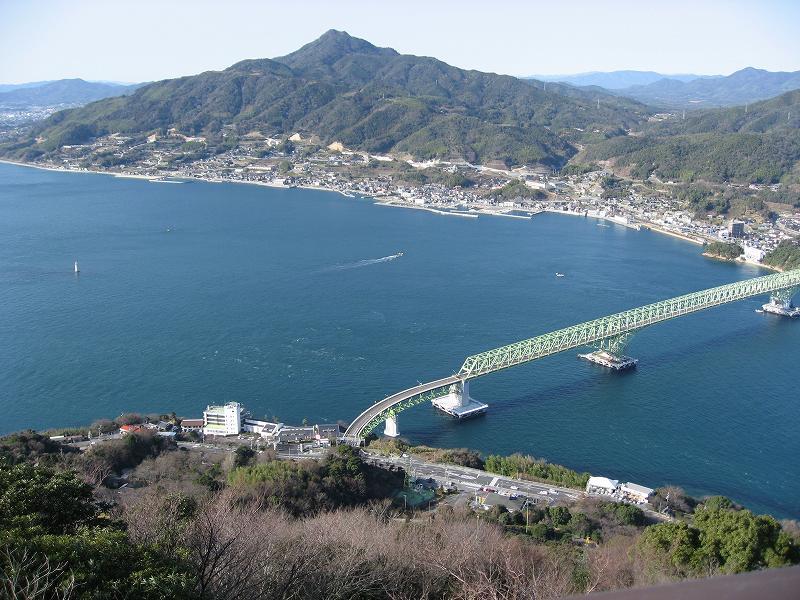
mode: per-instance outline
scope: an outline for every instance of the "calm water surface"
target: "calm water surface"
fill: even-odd
[[[128,411],[172,411],[198,417],[206,404],[238,399],[257,416],[277,417],[287,422],[349,420],[367,405],[397,390],[456,371],[466,355],[603,315],[675,295],[763,274],[759,269],[702,259],[696,246],[660,234],[597,226],[596,220],[543,214],[530,221],[487,217],[467,219],[385,207],[322,192],[207,183],[161,184],[98,175],[57,173],[0,164],[0,431],[82,424]],[[680,484],[695,494],[720,493],[781,517],[800,517],[797,367],[800,324],[754,312],[763,299],[752,299],[651,327],[635,336],[629,352],[641,360],[637,373],[614,375],[565,353],[473,381],[471,394],[491,406],[486,417],[458,424],[423,406],[400,415],[400,431],[413,442],[444,446],[468,446],[488,452],[526,452],[582,470],[649,485]],[[75,258],[82,266],[79,277],[70,272]]]

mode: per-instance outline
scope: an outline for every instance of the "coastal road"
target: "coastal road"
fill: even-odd
[[[553,486],[548,484],[500,476],[473,468],[429,462],[412,456],[387,456],[374,454],[364,451],[363,456],[368,462],[381,466],[394,466],[404,468],[414,477],[424,479],[431,478],[444,487],[455,486],[458,490],[475,492],[483,488],[490,488],[503,495],[522,495],[552,503],[559,501],[570,503],[587,496],[583,491]]]

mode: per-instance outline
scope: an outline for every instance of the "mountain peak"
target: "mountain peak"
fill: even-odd
[[[303,69],[313,66],[330,65],[347,56],[352,54],[390,57],[398,54],[395,50],[388,48],[379,48],[367,41],[353,36],[344,31],[330,29],[315,40],[303,46],[296,51],[275,60],[291,67]]]

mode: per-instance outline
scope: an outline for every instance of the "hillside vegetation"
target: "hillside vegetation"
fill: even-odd
[[[223,133],[228,137],[255,131],[268,135],[284,135],[297,132],[318,137],[324,144],[338,141],[351,148],[375,152],[404,152],[419,158],[451,158],[483,163],[495,161],[509,166],[538,163],[558,167],[576,152],[574,143],[587,134],[595,138],[617,135],[643,121],[648,112],[644,105],[605,94],[598,109],[597,95],[561,86],[563,93],[511,77],[456,68],[432,58],[403,55],[333,30],[293,53],[276,59],[244,60],[220,72],[211,72],[148,84],[129,96],[103,100],[75,110],[60,112],[43,123],[33,134],[41,138],[40,144],[30,139],[6,149],[14,155],[30,158],[66,144],[82,144],[97,136],[118,132],[137,136],[174,127],[186,135],[206,135],[212,144],[221,143]]]
[[[652,175],[664,180],[687,182],[702,180],[711,182],[772,183],[784,182],[793,183],[800,156],[800,91],[792,91],[776,98],[745,107],[711,110],[689,115],[683,120],[674,120],[645,128],[642,135],[613,138],[590,146],[581,160],[613,160],[618,167],[625,168],[633,178],[645,179]]]
[[[796,522],[779,523],[769,516],[757,516],[718,496],[697,503],[677,487],[658,489],[653,508],[669,507],[679,519],[655,524],[640,507],[587,498],[568,506],[542,504],[511,513],[499,505],[477,513],[442,502],[435,512],[405,510],[387,497],[404,482],[403,470],[382,470],[364,463],[355,448],[338,447],[323,461],[279,461],[268,452],[258,454],[245,445],[230,453],[179,450],[167,442],[158,453],[136,457],[128,488],[113,491],[85,477],[83,452],[62,454],[64,447],[30,431],[0,440],[0,598],[95,600],[107,598],[227,600],[290,600],[295,598],[429,600],[454,598],[543,599],[698,577],[800,563]],[[133,433],[124,440],[104,443],[117,447],[147,447],[155,440]],[[468,459],[471,451],[442,451],[455,460]],[[507,467],[531,467],[514,457]],[[85,451],[89,457],[99,451],[99,446]]]
[[[784,240],[773,250],[766,255],[762,261],[764,264],[785,270],[800,269],[800,243],[796,240]]]

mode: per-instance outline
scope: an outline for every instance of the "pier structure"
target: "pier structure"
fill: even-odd
[[[793,297],[800,291],[800,287],[794,287],[788,289],[775,291],[771,294],[770,301],[762,306],[762,310],[768,313],[795,318],[800,317],[800,308],[793,304]]]
[[[647,326],[703,310],[757,296],[770,295],[770,304],[782,309],[765,311],[800,317],[800,310],[793,308],[792,297],[800,288],[800,269],[741,281],[687,294],[585,322],[467,357],[459,371],[450,376],[417,385],[391,395],[368,407],[353,420],[341,440],[345,442],[359,445],[380,423],[391,420],[385,430],[390,434],[398,435],[397,413],[420,404],[430,402],[437,408],[458,418],[485,412],[488,406],[470,398],[468,382],[475,378],[572,349],[583,347],[596,347],[592,361],[618,370],[632,367],[637,361],[622,353],[631,335]]]
[[[399,430],[397,424],[397,419],[395,413],[392,411],[387,417],[385,422],[384,435],[388,437],[396,438],[400,436]]]
[[[458,419],[470,418],[485,413],[489,406],[470,397],[469,392],[469,381],[465,380],[456,382],[449,387],[446,395],[432,399],[432,406],[447,414]]]
[[[579,357],[593,363],[618,371],[628,370],[633,368],[637,365],[638,360],[625,355],[624,350],[633,334],[633,331],[629,331],[622,334],[603,339],[592,345],[595,349],[594,351],[586,354],[578,354]]]

